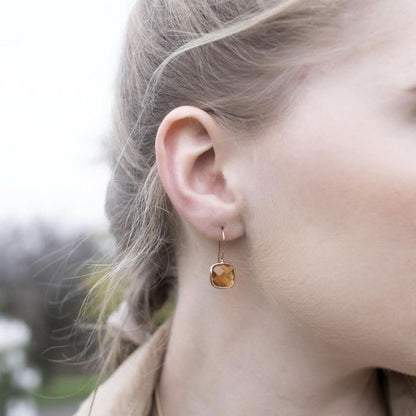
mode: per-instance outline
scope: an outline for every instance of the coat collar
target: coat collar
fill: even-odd
[[[386,396],[388,405],[390,406],[391,416],[416,416],[416,377],[411,376],[390,370],[382,369],[382,372],[386,381]]]
[[[172,320],[171,316],[158,327],[152,335],[138,348],[126,358],[123,362],[105,382],[101,384],[97,391],[92,411],[90,416],[112,416],[116,415],[131,416],[149,416],[153,403],[153,393],[160,374],[166,352]],[[384,396],[390,410],[389,416],[416,416],[416,378],[390,370],[380,369],[379,372],[382,382]],[[82,403],[75,416],[88,416],[89,408],[93,396],[92,394]]]
[[[97,390],[90,416],[112,416],[116,415],[131,416],[149,416],[153,403],[153,392],[159,377],[167,347],[172,319],[171,316],[159,326],[156,330],[143,344],[127,357],[105,382],[101,384]],[[88,416],[91,402],[93,395],[92,393],[81,405],[77,412],[74,416]]]

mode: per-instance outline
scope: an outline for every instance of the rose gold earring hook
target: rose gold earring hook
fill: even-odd
[[[218,254],[218,262],[224,262],[224,247],[225,237],[224,228],[222,225],[221,229],[222,235],[222,240],[223,241],[219,240]],[[220,256],[221,246],[222,248],[221,259]]]

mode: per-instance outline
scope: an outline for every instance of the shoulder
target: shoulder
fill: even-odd
[[[101,384],[82,404],[74,416],[112,416],[116,414],[142,416],[147,416],[150,411],[152,404],[154,388],[158,379],[163,362],[167,346],[172,317],[160,325],[147,341],[126,358],[123,362],[106,381]],[[93,401],[92,411],[90,413],[90,408]]]

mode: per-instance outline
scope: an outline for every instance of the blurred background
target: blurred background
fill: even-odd
[[[104,212],[105,190],[110,174],[105,153],[110,134],[112,100],[116,70],[128,13],[134,0],[74,0],[70,2],[20,0],[0,3],[0,296],[0,416],[73,415],[82,399],[90,393],[96,380],[92,370],[96,347],[89,339],[88,329],[75,326],[79,310],[88,288],[82,277],[94,273],[99,279],[99,272],[92,266],[114,247]],[[88,319],[94,324],[94,311],[89,311]]]

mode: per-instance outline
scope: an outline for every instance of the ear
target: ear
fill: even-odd
[[[238,190],[233,188],[227,178],[227,172],[225,168],[230,150],[230,141],[225,140],[226,136],[223,129],[211,115],[201,109],[191,106],[179,106],[166,115],[158,129],[155,141],[156,162],[160,178],[171,201],[178,213],[189,223],[207,238],[217,240],[221,239],[221,226],[224,227],[225,236],[227,240],[236,238],[244,234],[244,227],[239,199]]]

